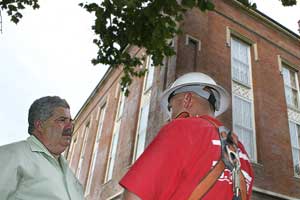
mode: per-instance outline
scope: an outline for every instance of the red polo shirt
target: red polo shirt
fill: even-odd
[[[186,200],[200,181],[220,159],[221,155],[221,147],[219,134],[215,126],[210,123],[207,119],[193,117],[187,118],[175,119],[163,127],[153,141],[122,179],[120,183],[123,187],[140,197],[143,200]],[[232,179],[231,172],[225,168],[224,173],[220,176],[218,180],[212,188],[202,199],[205,200],[232,200],[233,195],[232,188]],[[239,144],[239,153],[241,164],[241,168],[247,184],[248,195],[248,199],[250,199],[253,183],[253,172],[246,152],[242,144]],[[205,117],[219,125],[222,124],[214,118],[205,115]]]

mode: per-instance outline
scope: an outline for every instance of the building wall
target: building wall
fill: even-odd
[[[295,36],[271,20],[256,12],[249,11],[235,1],[223,0],[214,0],[216,7],[215,11],[203,13],[195,9],[185,14],[185,20],[181,23],[183,34],[175,38],[173,42],[177,55],[171,58],[165,58],[165,65],[155,70],[148,121],[146,141],[146,146],[152,141],[160,128],[168,121],[168,117],[162,112],[158,102],[162,93],[176,78],[185,73],[195,71],[207,73],[228,91],[232,91],[231,68],[231,53],[230,38],[234,37],[250,45],[254,113],[256,158],[253,162],[255,173],[255,186],[252,199],[264,199],[268,200],[279,199],[300,199],[300,178],[294,177],[291,143],[288,122],[287,106],[285,98],[283,77],[281,71],[281,60],[288,61],[298,72],[300,65],[300,39]],[[110,150],[111,140],[119,96],[119,82],[121,75],[121,69],[115,69],[110,71],[106,77],[99,84],[77,116],[75,123],[75,133],[68,155],[71,167],[75,173],[78,169],[79,157],[82,150],[84,137],[83,132],[86,125],[90,120],[89,133],[79,180],[86,186],[91,157],[98,124],[97,113],[99,105],[105,102],[107,107],[99,147],[98,155],[90,193],[86,199],[121,199],[122,188],[117,183],[131,165],[134,150],[141,96],[144,79],[140,78],[134,80],[130,88],[130,96],[126,98],[124,110],[122,117],[117,153],[112,180],[104,183],[104,179],[107,166],[107,158]],[[228,127],[233,128],[232,121],[232,106],[219,118]],[[128,49],[133,54],[139,56],[144,52],[137,48]]]

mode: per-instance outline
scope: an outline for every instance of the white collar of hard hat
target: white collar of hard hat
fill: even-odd
[[[193,85],[187,85],[175,90],[172,94],[171,92],[169,99],[177,94],[185,92],[193,92],[197,94],[199,96],[204,98],[208,100],[211,94],[211,93],[203,89],[207,86]],[[215,97],[216,102],[215,103],[215,109],[218,111],[220,107],[220,96],[219,92],[214,89],[209,87],[210,90]]]

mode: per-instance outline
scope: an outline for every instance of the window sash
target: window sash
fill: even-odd
[[[254,134],[253,121],[252,117],[253,113],[252,106],[253,108],[252,103],[239,97],[235,95],[233,97],[233,129],[234,131],[238,136],[241,142],[244,144],[245,148],[249,154],[250,158],[253,159],[255,158],[255,149]]]
[[[288,86],[285,86],[285,96],[288,107],[289,106],[297,108],[299,107],[298,100],[298,91]]]
[[[105,114],[106,109],[106,105],[104,104],[100,109],[100,115],[98,129],[96,136],[94,145],[93,150],[92,158],[91,162],[88,176],[87,185],[85,191],[85,195],[89,194],[90,193],[91,185],[93,178],[94,171],[95,169],[95,165],[96,163],[99,146],[100,140],[102,134],[102,130]]]
[[[116,119],[119,120],[120,120],[120,119],[122,116],[124,109],[125,100],[125,96],[123,92],[121,91],[120,91],[118,104],[117,117]]]
[[[231,51],[232,71],[232,76],[233,80],[235,80],[247,86],[250,86],[250,59],[249,61],[250,55],[250,46],[236,39],[232,38],[231,41]]]
[[[149,109],[149,103],[147,103],[141,108],[140,113],[140,117],[138,130],[137,135],[137,141],[136,148],[135,159],[137,159],[143,152],[145,147],[146,135],[148,121]]]
[[[284,83],[285,97],[287,105],[294,108],[298,109],[299,107],[299,93],[297,85],[298,85],[297,74],[295,71],[289,69],[285,66],[283,66],[282,69],[282,71]]]
[[[84,137],[83,142],[81,150],[80,157],[77,169],[76,176],[79,180],[80,176],[82,167],[82,164],[84,159],[86,147],[89,131],[89,121],[85,127],[84,133],[83,131]]]
[[[112,179],[114,164],[115,164],[115,160],[117,152],[118,140],[119,138],[120,122],[116,122],[115,126],[115,130],[112,137],[111,147],[110,154],[108,160],[108,165],[107,176],[106,181],[108,181]]]
[[[295,166],[300,164],[300,125],[295,123],[291,121],[289,121],[290,136],[291,140],[292,154],[294,167]]]
[[[155,67],[153,65],[153,61],[151,56],[148,57],[147,67],[148,71],[146,75],[145,84],[144,90],[145,92],[149,90],[152,87],[154,78],[154,71]]]
[[[283,76],[284,80],[284,84],[289,87],[297,90],[297,83],[296,74],[297,74],[296,72],[289,69],[288,68],[287,66],[283,66],[282,71]]]

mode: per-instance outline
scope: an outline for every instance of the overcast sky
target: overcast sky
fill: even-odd
[[[0,90],[1,94],[0,103],[0,123],[1,127],[0,138],[0,145],[24,139],[28,136],[27,131],[27,116],[29,107],[34,100],[43,96],[50,95],[57,95],[67,99],[71,107],[71,114],[74,117],[97,84],[105,72],[106,67],[100,66],[94,66],[89,62],[96,54],[96,46],[92,44],[93,34],[90,27],[93,23],[94,17],[78,6],[79,0],[52,0],[50,1],[41,1],[41,8],[35,11],[27,10],[24,14],[23,18],[18,25],[12,24],[4,13],[2,13],[3,27],[3,32],[0,36]],[[285,8],[280,5],[279,0],[257,0],[259,10],[260,10],[296,33],[298,28],[297,22],[300,18],[300,6],[289,8]]]

